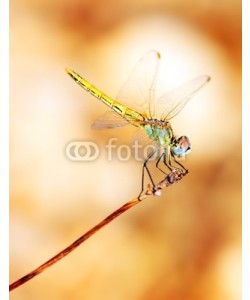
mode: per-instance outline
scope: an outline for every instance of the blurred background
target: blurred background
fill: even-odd
[[[12,0],[10,4],[10,94],[11,98],[10,113],[10,277],[11,283],[46,261],[116,209],[139,193],[141,181],[141,165],[132,159],[126,162],[115,159],[108,161],[103,152],[97,160],[90,162],[71,162],[64,153],[68,142],[86,140],[96,142],[103,150],[109,138],[117,137],[117,145],[129,144],[134,132],[132,127],[101,131],[94,131],[89,127],[96,118],[107,110],[105,106],[75,84],[64,71],[65,66],[74,69],[110,96],[115,97],[139,58],[150,49],[158,50],[162,55],[161,69],[157,89],[158,95],[202,74],[209,74],[213,80],[193,98],[179,115],[171,121],[175,134],[189,136],[193,150],[184,163],[190,172],[181,182],[164,190],[161,197],[149,198],[115,220],[67,257],[34,279],[11,293],[10,300],[71,299],[103,300],[120,299],[143,300],[153,299],[190,300],[241,300],[241,2],[236,0],[225,1],[198,0],[168,1],[158,0],[122,1],[74,0],[70,1]]]

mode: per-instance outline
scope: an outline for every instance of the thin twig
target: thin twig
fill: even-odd
[[[75,249],[86,240],[94,234],[99,230],[123,213],[143,200],[148,196],[153,195],[159,196],[161,193],[161,189],[179,181],[186,174],[179,170],[175,170],[170,172],[166,178],[160,182],[157,186],[153,187],[149,185],[145,193],[138,198],[131,200],[115,211],[102,221],[88,231],[70,245],[57,254],[53,257],[29,273],[19,279],[13,283],[9,287],[9,292],[15,289],[33,278],[63,258]]]

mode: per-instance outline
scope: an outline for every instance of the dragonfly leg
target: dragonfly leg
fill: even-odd
[[[171,171],[173,171],[174,168],[171,163],[171,157],[170,150],[169,148],[165,148],[163,154],[164,154],[163,157],[163,162],[167,168]]]
[[[173,159],[176,164],[180,166],[182,171],[184,170],[185,173],[183,174],[187,174],[188,172],[188,171],[182,164],[177,161],[175,157],[169,149],[165,149],[164,156],[164,163],[172,172],[174,168],[175,169],[177,169],[173,167],[171,163],[171,159]],[[166,156],[166,151],[168,151],[167,154]],[[167,160],[168,157],[168,162]]]
[[[165,161],[165,152],[163,152],[158,159],[156,163],[156,168],[164,174],[167,175],[167,173],[165,172],[158,166],[162,158],[163,157],[164,157],[163,161],[164,159]]]
[[[168,173],[167,173],[160,168],[159,165],[159,164],[162,159],[164,164],[171,172],[175,169],[171,164],[171,159],[170,159],[171,157],[169,149],[166,149],[166,147],[158,159],[156,163],[156,168],[161,172],[166,175],[168,175]],[[185,169],[185,172],[186,170],[183,166],[181,167]]]
[[[155,187],[155,183],[154,182],[151,174],[147,166],[147,164],[150,159],[155,153],[158,150],[156,149],[152,151],[148,156],[144,162],[142,168],[142,180],[141,191],[138,197],[139,200],[140,198],[140,197],[144,190],[144,172],[146,168],[146,170],[148,175],[153,186],[154,187]]]
[[[185,172],[186,175],[188,173],[188,171],[182,164],[178,162],[173,154],[170,155],[174,158],[173,159],[177,165],[178,164]]]

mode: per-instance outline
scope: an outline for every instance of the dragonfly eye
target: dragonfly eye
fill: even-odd
[[[181,137],[177,139],[171,148],[173,154],[179,157],[182,157],[189,153],[191,150],[191,145],[189,140],[188,137],[184,136],[181,136]]]

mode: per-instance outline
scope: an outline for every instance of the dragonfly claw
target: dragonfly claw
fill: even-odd
[[[150,184],[148,184],[147,189],[144,194],[141,193],[138,197],[139,201],[143,200],[144,196],[146,195],[161,196],[161,190],[166,187],[175,183],[176,183],[182,179],[188,172],[187,170],[175,169],[169,173],[166,177],[155,186],[152,187]]]
[[[182,179],[182,177],[186,175],[188,172],[188,170],[182,171],[184,170],[179,169],[175,169],[169,173],[169,174],[166,176],[165,181],[169,184],[167,185],[175,183]]]

